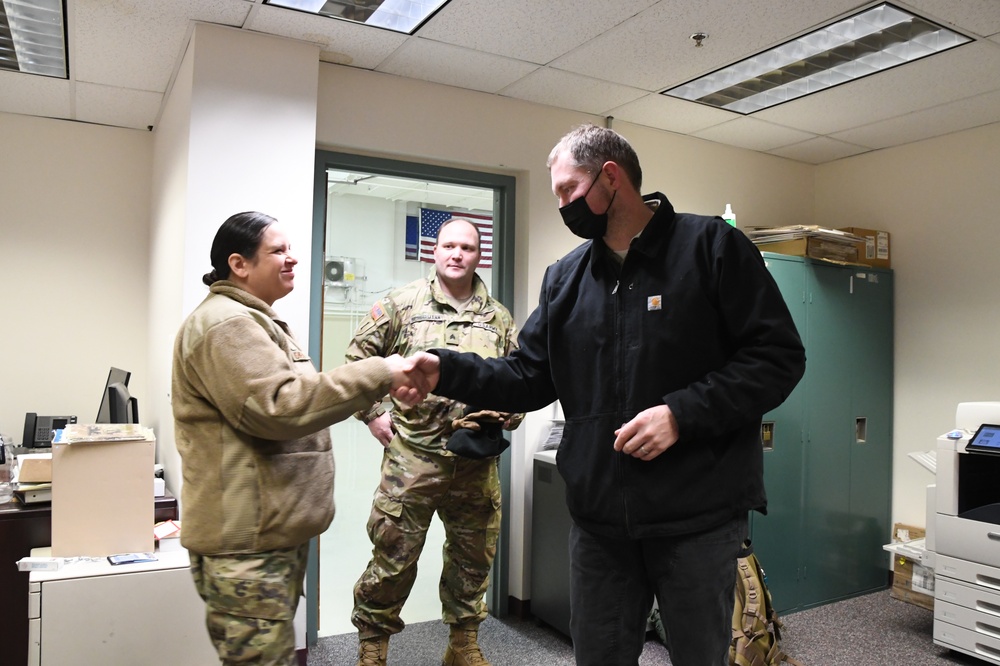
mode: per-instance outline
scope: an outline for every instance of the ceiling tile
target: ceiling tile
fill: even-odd
[[[163,97],[163,93],[112,87],[79,82],[76,86],[76,119],[85,122],[144,130],[155,123]]]
[[[552,63],[555,67],[651,91],[660,91],[728,65],[742,58],[788,40],[791,34],[826,21],[857,5],[857,0],[828,0],[824,2],[775,2],[771,0],[742,0],[738,11],[734,10],[732,0],[704,0],[694,3],[687,0],[663,0],[654,6]],[[702,47],[697,48],[689,36],[700,30],[710,35]]]
[[[874,148],[885,148],[903,144],[996,122],[1000,114],[1000,91],[998,91],[965,99],[837,133],[832,137],[845,141]]]
[[[955,27],[961,31],[983,36],[987,36],[1000,33],[1000,3],[995,0],[962,0],[958,3],[954,0],[906,0],[906,4],[918,13],[942,23],[947,27]]]
[[[860,79],[756,113],[755,118],[820,134],[829,134],[938,105],[944,101],[964,98],[974,95],[1000,89],[1000,49],[989,43],[972,43]]]
[[[536,69],[538,65],[419,38],[410,37],[404,45],[377,67],[377,71],[485,92],[496,93]]]
[[[136,1],[78,0],[70,4],[70,72],[74,80],[149,91],[165,92],[177,61],[182,54],[190,21],[203,21],[240,27],[254,4],[245,0],[198,0]]]
[[[721,143],[759,151],[765,151],[814,138],[813,134],[769,123],[749,117],[742,117],[718,125],[694,132],[693,136]]]
[[[43,76],[0,70],[0,108],[0,112],[37,116],[70,119],[72,118],[71,83],[66,80]]]
[[[502,95],[562,108],[600,115],[611,109],[646,95],[645,91],[614,84],[567,72],[545,68],[539,68],[527,76],[517,81],[501,91]]]
[[[824,137],[819,137],[802,142],[770,150],[768,152],[775,155],[813,164],[820,164],[850,156],[870,152],[867,148]]]
[[[422,37],[540,64],[545,64],[653,5],[658,0],[617,0],[613,2],[581,2],[577,0],[502,0],[452,0],[417,32]]]
[[[321,61],[369,69],[374,69],[408,40],[408,36],[397,32],[337,19],[265,5],[260,7],[248,24],[247,28],[266,33],[321,44]]]
[[[696,103],[689,102],[655,93],[608,111],[608,115],[624,121],[683,134],[688,134],[738,118],[738,114]]]

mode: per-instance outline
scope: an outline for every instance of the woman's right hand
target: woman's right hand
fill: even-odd
[[[412,406],[424,400],[431,389],[430,383],[424,372],[418,368],[412,357],[404,358],[398,354],[393,354],[385,359],[388,364],[392,378],[392,388],[390,392],[395,399],[407,406]]]

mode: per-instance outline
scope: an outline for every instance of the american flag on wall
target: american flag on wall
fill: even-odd
[[[479,231],[481,239],[481,256],[479,268],[486,269],[492,268],[493,246],[493,219],[491,215],[476,214],[454,211],[446,211],[424,208],[420,209],[420,240],[419,257],[421,261],[434,263],[433,250],[439,229],[444,222],[453,217],[467,219],[475,225]]]
[[[405,235],[405,242],[404,259],[415,261],[419,259],[419,218],[416,216],[406,216]]]

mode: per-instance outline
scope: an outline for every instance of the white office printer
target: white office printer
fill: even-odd
[[[1000,402],[970,402],[958,404],[954,430],[937,437],[936,487],[928,492],[934,499],[933,527],[928,521],[927,549],[935,553],[934,643],[1000,665]]]

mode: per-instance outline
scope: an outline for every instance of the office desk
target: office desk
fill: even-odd
[[[70,562],[57,571],[30,571],[29,636],[28,666],[77,666],[83,664],[107,666],[216,666],[219,660],[206,628],[204,604],[196,591],[189,567],[189,556],[186,550],[158,553],[156,562],[112,565],[105,559]]]
[[[28,657],[28,596],[29,572],[19,572],[14,562],[29,555],[32,548],[51,546],[51,504],[45,503],[26,505],[13,501],[0,506],[0,588],[3,592],[0,607],[0,650],[3,656],[3,663],[18,666],[26,665]],[[155,498],[155,521],[178,518],[178,507],[176,498],[169,496]]]

